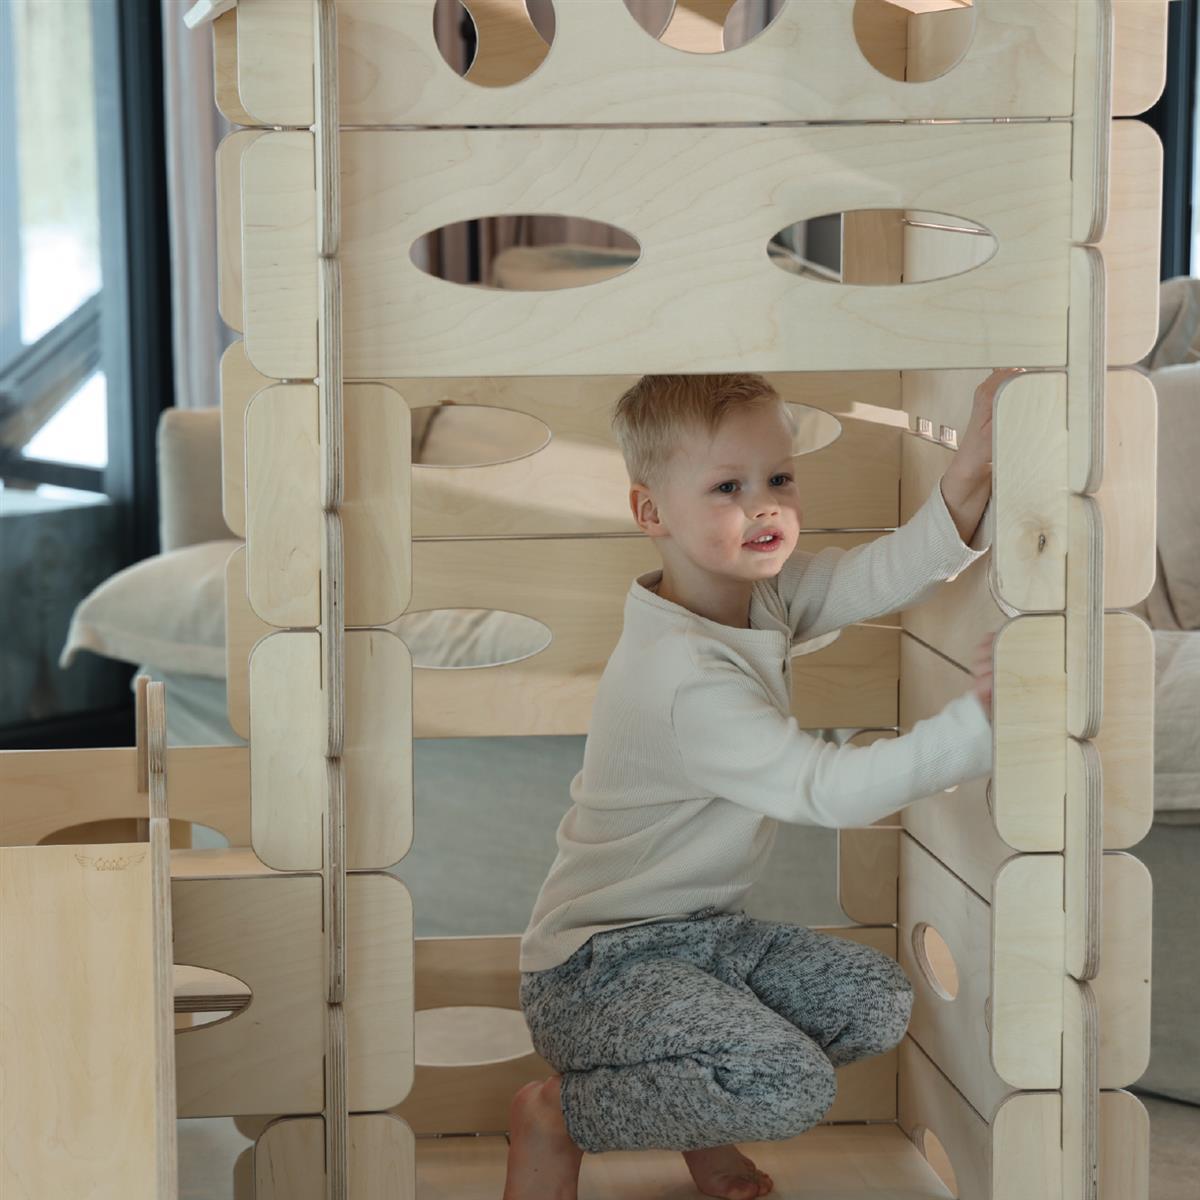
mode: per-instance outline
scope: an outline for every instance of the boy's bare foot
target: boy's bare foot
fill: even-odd
[[[567,1131],[561,1107],[561,1076],[555,1075],[545,1081],[528,1083],[515,1094],[510,1106],[510,1144],[508,1153],[506,1179],[502,1200],[577,1200],[577,1184],[583,1152],[572,1140]]]
[[[773,1187],[773,1182],[768,1174],[757,1170],[753,1162],[740,1153],[735,1146],[727,1145],[682,1152],[698,1188],[703,1194],[728,1200],[754,1200],[769,1193]]]

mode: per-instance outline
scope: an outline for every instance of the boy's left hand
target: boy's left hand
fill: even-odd
[[[1011,378],[1025,372],[1024,368],[997,368],[975,389],[973,405],[967,428],[959,442],[957,452],[950,470],[967,484],[977,486],[985,481],[990,483],[992,460],[992,420],[995,396],[999,388]]]

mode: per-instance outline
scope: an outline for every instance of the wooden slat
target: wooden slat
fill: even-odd
[[[927,117],[1070,116],[1076,26],[1052,0],[1038,0],[1017,6],[979,1],[975,6],[975,32],[957,68],[913,88],[873,68],[858,47],[848,8],[837,0],[813,0],[783,9],[764,32],[733,54],[687,54],[653,39],[619,6],[581,4],[557,6],[553,51],[534,75],[507,88],[479,88],[448,69],[434,43],[429,13],[419,5],[380,5],[369,0],[341,0],[338,39],[356,65],[354,88],[342,88],[343,121],[349,124],[431,124],[819,120],[876,120]],[[238,63],[242,101],[264,123],[307,126],[313,122],[311,18],[305,5],[285,0],[258,0],[241,11],[238,38]],[[1095,20],[1096,6],[1085,4],[1080,13]],[[610,86],[617,63],[624,86]]]
[[[3,848],[0,854],[0,1036],[5,1060],[0,1082],[0,1192],[15,1197],[95,1197],[99,1200],[160,1195],[156,1029],[155,928],[151,849],[145,842],[102,845]]]
[[[249,738],[250,709],[249,692],[249,663],[252,652],[261,639],[275,631],[251,609],[246,590],[246,548],[242,545],[231,554],[226,567],[226,659],[227,715],[231,728],[242,738]]]
[[[1065,359],[1069,245],[1069,126],[1049,123],[832,126],[740,129],[400,131],[348,131],[341,138],[345,188],[342,250],[346,377],[528,373],[531,362],[548,374],[678,370],[697,371],[963,367],[1001,359],[1033,366],[1061,365]],[[312,141],[305,133],[278,133],[258,138],[243,155],[247,351],[259,371],[283,378],[311,378],[316,368]],[[921,283],[899,307],[892,287],[855,289],[851,307],[837,285],[780,272],[763,254],[766,240],[797,217],[791,189],[804,180],[804,209],[819,212],[878,206],[880,194],[895,195],[899,207],[920,189],[922,207],[953,215],[968,212],[997,236],[1003,251],[974,271]],[[644,250],[640,266],[602,284],[547,293],[452,287],[421,272],[409,259],[410,244],[428,229],[455,221],[530,207],[527,172],[512,174],[514,160],[538,165],[538,187],[562,212],[606,221],[634,234]],[[1023,182],[1019,204],[1006,185],[1017,170]],[[989,303],[997,288],[1006,294],[1003,314]],[[711,238],[716,228],[730,231],[715,254]],[[687,298],[676,295],[676,279],[688,279]],[[720,186],[706,186],[711,171],[719,171]]]
[[[222,139],[217,148],[215,164],[216,185],[216,217],[218,232],[218,308],[220,316],[231,329],[242,333],[244,326],[242,295],[241,183],[240,164],[244,149],[260,135],[261,130],[234,130]]]
[[[218,16],[213,23],[214,85],[215,98],[218,109],[228,120],[237,125],[253,125],[258,123],[242,106],[237,86],[237,12],[236,7]]]
[[[240,878],[175,878],[172,883],[176,961],[231,974],[251,988],[252,1000],[245,1012],[226,1022],[195,1027],[176,1034],[179,1117],[322,1111],[325,991],[320,876],[260,875]],[[347,893],[348,946],[346,1011],[350,1108],[361,1111],[384,1109],[403,1095],[412,1070],[411,995],[411,903],[404,885],[390,875],[366,873],[350,875]]]
[[[134,751],[129,748],[52,751],[8,751],[0,754],[0,845],[35,845],[82,823],[136,818],[147,802],[136,791]],[[249,842],[249,761],[247,748],[239,746],[171,747],[165,753],[171,781],[171,813],[175,819],[206,825],[225,835],[233,845]]]

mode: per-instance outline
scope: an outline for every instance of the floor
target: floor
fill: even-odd
[[[1200,1108],[1145,1095],[1141,1096],[1151,1121],[1151,1177],[1150,1200],[1194,1200],[1196,1180],[1200,1175]],[[234,1200],[232,1179],[234,1161],[251,1143],[238,1132],[230,1119],[186,1120],[179,1123],[180,1200]],[[580,1198],[619,1195],[624,1200],[678,1200],[697,1195],[685,1180],[665,1179],[642,1192],[642,1174],[639,1170],[637,1194],[628,1184],[638,1156],[598,1155],[586,1176]],[[815,1200],[849,1200],[849,1194],[839,1187],[835,1192],[819,1177],[809,1176],[802,1189],[787,1187],[782,1174],[776,1176],[778,1200],[790,1195]],[[857,1127],[880,1148],[894,1153],[919,1176],[923,1165],[906,1143],[899,1147],[888,1137],[889,1127]],[[456,1188],[452,1200],[470,1200],[489,1195],[499,1200],[503,1149],[499,1143],[488,1148],[498,1180],[494,1188],[489,1183],[468,1197]],[[914,1182],[898,1193],[908,1200],[923,1200],[947,1194],[931,1183],[927,1188]],[[418,1200],[450,1200],[451,1194],[436,1183],[436,1171],[428,1176],[428,1184],[419,1190]],[[804,1136],[811,1139],[827,1138],[830,1127],[821,1127]],[[879,1195],[874,1190],[863,1195]]]

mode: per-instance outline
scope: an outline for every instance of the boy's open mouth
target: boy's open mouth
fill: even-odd
[[[756,539],[743,543],[744,548],[757,551],[771,551],[779,547],[782,543],[782,536],[780,531],[766,531]]]

